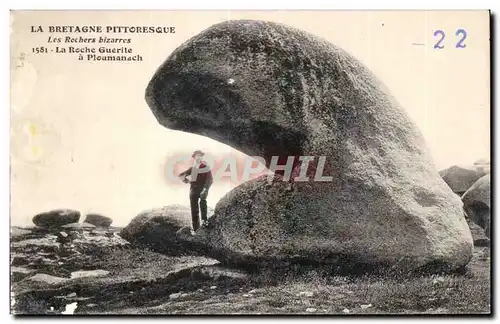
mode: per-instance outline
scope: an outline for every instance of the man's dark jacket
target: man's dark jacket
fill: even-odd
[[[207,165],[204,161],[200,163],[199,168],[202,169],[208,168],[207,169],[209,170],[203,171],[205,170],[199,171],[196,175],[196,179],[192,180],[191,180],[190,184],[191,186],[191,190],[196,189],[200,190],[204,189],[204,188],[208,190],[212,184],[213,182],[213,178],[211,170],[207,166]],[[190,167],[190,168],[183,172],[178,175],[181,177],[186,177],[192,174],[193,170],[193,167]]]

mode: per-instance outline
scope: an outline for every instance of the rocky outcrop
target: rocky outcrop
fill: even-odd
[[[469,218],[475,223],[482,227],[485,231],[485,236],[490,237],[491,197],[491,180],[489,174],[482,177],[467,190],[462,197],[465,209]]]
[[[89,230],[97,227],[95,225],[84,222],[82,223],[72,223],[61,226],[62,228],[70,230]]]
[[[422,136],[405,112],[364,65],[340,48],[305,32],[280,24],[261,21],[242,20],[224,22],[213,26],[195,36],[174,51],[155,73],[146,90],[146,101],[160,124],[169,128],[204,135],[229,145],[249,155],[263,157],[269,167],[274,156],[278,157],[278,163],[284,164],[288,157],[311,156],[315,158],[307,170],[309,181],[286,184],[278,179],[271,185],[262,177],[237,186],[219,202],[207,228],[201,229],[196,236],[197,241],[207,246],[219,260],[239,265],[297,262],[316,262],[341,265],[382,265],[405,270],[428,269],[450,270],[466,266],[472,255],[473,241],[464,217],[460,200],[439,176],[429,155]],[[318,170],[318,174],[332,177],[327,181],[312,181]],[[301,163],[296,157],[293,164],[294,174],[300,169]]]
[[[80,278],[96,277],[100,277],[107,276],[109,273],[109,271],[103,270],[98,269],[98,270],[78,271],[72,272],[71,275],[71,279]]]
[[[58,285],[67,281],[68,281],[68,278],[63,278],[45,274],[41,273],[39,273],[35,275],[24,280],[26,280],[34,283],[49,285]]]
[[[33,217],[33,223],[40,227],[59,227],[67,224],[74,223],[78,222],[80,217],[80,212],[74,210],[66,209],[58,209],[60,210],[55,210],[38,214]]]
[[[114,232],[95,232],[91,229],[84,229],[76,231],[72,228],[68,228],[68,233],[65,231],[59,231],[52,233],[38,233],[38,236],[34,235],[27,239],[11,242],[11,249],[16,252],[12,261],[14,265],[23,265],[31,263],[35,261],[28,258],[27,252],[38,255],[36,257],[47,256],[52,256],[64,253],[68,254],[80,254],[86,251],[97,251],[101,249],[112,248],[120,248],[130,244]]]
[[[128,303],[126,299],[132,297],[131,292],[138,295],[132,298],[147,302],[181,287],[192,287],[222,283],[227,284],[229,280],[223,275],[210,272],[210,266],[219,263],[215,260],[202,257],[185,256],[172,257],[138,249],[124,248],[118,244],[111,244],[117,239],[125,241],[114,234],[111,238],[101,232],[77,232],[81,237],[65,244],[57,244],[58,250],[40,249],[50,242],[55,245],[56,235],[39,233],[32,236],[27,245],[20,241],[11,246],[11,312],[15,314],[62,314],[69,303],[78,302],[79,311],[90,312],[97,311],[90,304],[99,304],[98,311],[103,312],[106,308],[107,303],[116,301]]]

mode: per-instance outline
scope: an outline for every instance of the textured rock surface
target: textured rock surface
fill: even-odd
[[[491,245],[490,244],[490,239],[486,236],[485,231],[485,230],[475,223],[470,220],[468,220],[468,224],[473,238],[474,244],[476,246],[482,247]]]
[[[57,241],[57,236],[52,235],[48,235],[42,238],[36,239],[34,238],[21,241],[14,242],[10,243],[12,248],[33,249],[40,251],[51,252],[58,251],[61,245]]]
[[[490,168],[489,165],[480,164],[477,161],[474,165],[462,166],[452,166],[439,172],[440,175],[443,179],[454,192],[461,195],[468,189],[480,178],[490,172]]]
[[[74,210],[66,209],[58,209],[60,210],[55,210],[38,214],[33,217],[33,223],[38,226],[43,227],[57,227],[72,223],[78,222],[80,217],[80,212]]]
[[[183,243],[175,233],[185,226],[191,226],[191,216],[189,208],[181,205],[172,205],[150,210],[143,212],[137,216],[124,228],[120,232],[120,236],[131,243],[133,243],[148,247],[156,251],[173,255],[181,255],[189,249],[188,245]]]
[[[79,278],[94,277],[98,277],[107,276],[109,273],[109,271],[103,270],[88,270],[86,271],[76,271],[71,273],[71,279]]]
[[[84,222],[94,225],[98,227],[102,227],[106,228],[110,226],[112,224],[113,220],[109,217],[97,214],[88,214],[85,219]]]
[[[465,209],[470,219],[475,223],[485,229],[485,236],[490,237],[491,192],[491,179],[489,174],[484,176],[475,183],[466,191],[462,197]]]
[[[49,285],[56,285],[68,281],[68,278],[62,278],[50,275],[40,273],[26,279],[24,279],[28,281],[41,283]]]
[[[84,222],[82,223],[74,223],[63,225],[62,228],[74,230],[92,229],[96,227],[95,225],[88,223]]]
[[[329,182],[295,182],[292,187],[280,181],[270,184],[261,178],[247,182],[231,191],[219,202],[207,228],[201,229],[197,235],[199,242],[208,246],[219,260],[240,264],[311,261],[328,263],[381,264],[404,269],[414,269],[430,265],[439,265],[446,269],[457,268],[469,263],[474,243],[464,217],[460,200],[439,176],[429,156],[422,136],[399,105],[383,88],[372,73],[357,60],[341,49],[314,36],[280,24],[243,20],[225,22],[208,28],[175,50],[154,75],[146,90],[146,100],[157,119],[165,127],[204,135],[225,143],[249,155],[260,155],[269,164],[273,155],[279,156],[282,162],[288,156],[306,155],[326,158],[323,174],[334,178]],[[313,162],[310,171],[318,166]]]

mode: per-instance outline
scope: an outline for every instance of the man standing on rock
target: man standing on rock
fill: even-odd
[[[191,167],[185,171],[179,174],[179,176],[184,183],[190,182],[190,203],[192,219],[192,225],[195,232],[199,229],[200,225],[199,212],[201,209],[201,218],[204,225],[207,220],[207,199],[208,191],[213,182],[213,177],[209,166],[203,159],[204,153],[197,149],[192,155],[194,162],[193,167]],[[186,178],[190,175],[190,181]]]

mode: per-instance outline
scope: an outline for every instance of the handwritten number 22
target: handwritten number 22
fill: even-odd
[[[455,47],[458,48],[464,48],[467,46],[464,44],[465,38],[466,40],[467,35],[466,31],[463,29],[458,29],[455,34],[457,36],[462,35],[462,37],[458,42]],[[434,46],[434,49],[443,49],[444,45],[440,44],[444,41],[445,35],[445,33],[441,30],[437,30],[434,32],[434,36],[436,36],[440,35],[441,37],[438,41]]]

